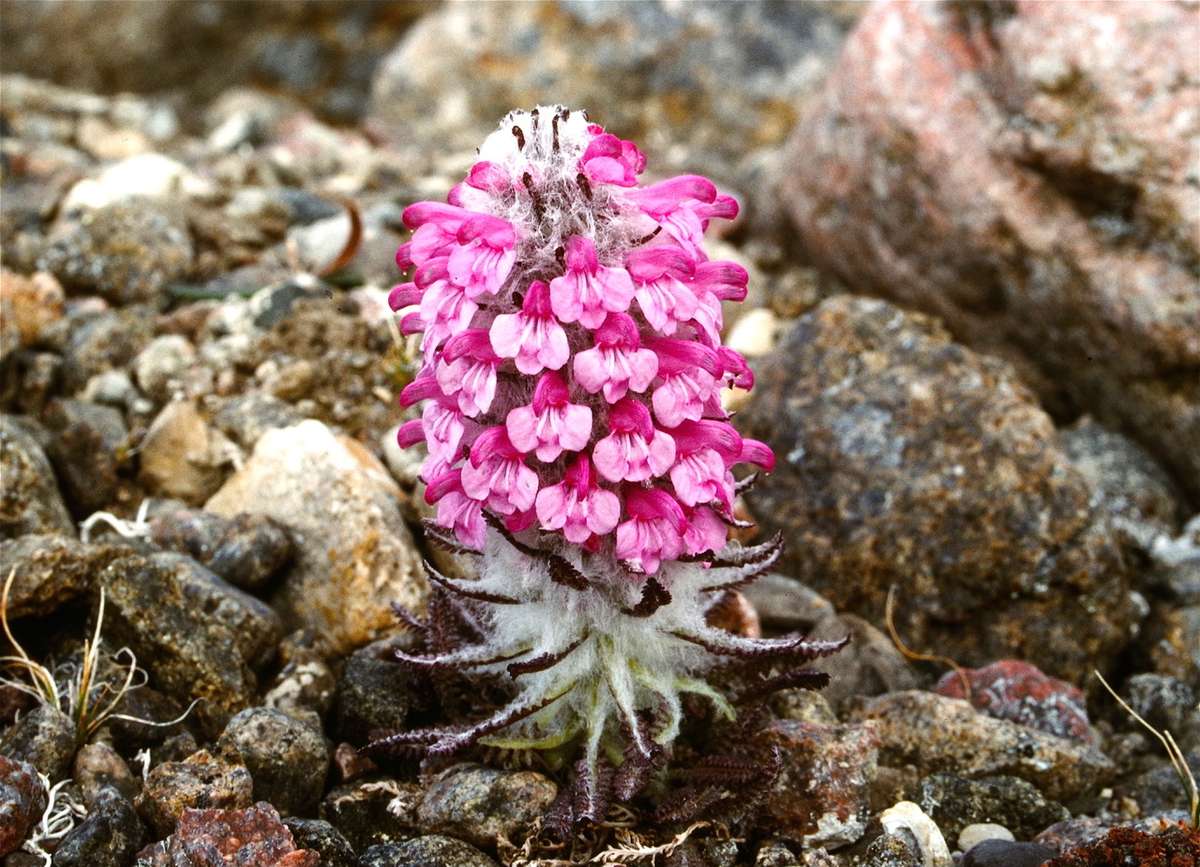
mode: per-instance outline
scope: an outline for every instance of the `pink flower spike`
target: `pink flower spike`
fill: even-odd
[[[678,323],[690,320],[694,315],[697,304],[696,294],[682,281],[690,279],[696,269],[692,259],[679,248],[672,245],[663,245],[636,250],[627,257],[626,267],[636,287],[636,298],[646,319],[655,330],[663,334],[674,334]]]
[[[524,464],[524,455],[512,446],[504,427],[496,426],[483,431],[472,445],[469,459],[462,468],[462,486],[467,496],[486,502],[491,510],[503,516],[525,511],[533,507],[539,483],[537,473]]]
[[[421,401],[442,396],[442,391],[429,367],[424,367],[411,382],[402,389],[399,398],[400,405],[404,407],[410,407]]]
[[[516,235],[511,224],[505,220],[485,214],[473,214],[459,226],[456,237],[458,244],[449,254],[448,270],[453,282],[464,288],[469,297],[476,298],[483,294],[495,294],[507,279],[515,260]]]
[[[594,244],[586,237],[577,235],[568,240],[566,248],[566,273],[553,279],[550,284],[551,303],[554,314],[564,323],[577,322],[588,328],[596,328],[605,320],[605,312],[623,312],[628,308],[634,296],[634,288],[630,275],[622,268],[599,265]]]
[[[675,461],[676,451],[674,440],[667,434],[654,428],[649,411],[643,404],[626,397],[610,409],[608,421],[612,433],[597,442],[593,449],[593,460],[600,475],[611,482],[628,481],[639,482],[664,474]]]
[[[636,322],[626,314],[612,313],[594,333],[595,347],[576,354],[573,364],[574,377],[584,389],[593,394],[602,391],[607,402],[615,403],[623,398],[629,390],[644,392],[658,373],[659,359],[653,351],[641,348]]]
[[[540,490],[536,499],[537,516],[542,528],[549,530],[561,530],[568,541],[577,544],[585,544],[592,536],[609,534],[616,527],[620,517],[621,505],[618,495],[596,486],[591,464],[586,455],[580,455],[567,470],[561,483]]]
[[[495,196],[505,193],[512,188],[512,182],[504,169],[494,163],[484,160],[474,164],[463,182],[454,186],[447,195],[447,201],[452,205],[466,208],[473,211],[486,211],[492,203]]]
[[[728,526],[713,509],[707,506],[698,506],[691,509],[685,509],[687,527],[683,535],[684,551],[689,554],[698,554],[721,550],[727,544]]]
[[[645,157],[632,142],[620,140],[617,136],[602,132],[591,141],[580,160],[580,167],[589,180],[595,183],[611,184],[624,187],[636,186],[637,181],[636,177],[645,168]]]
[[[553,315],[550,304],[549,286],[544,281],[534,281],[529,286],[523,302],[521,312],[497,315],[489,331],[491,345],[498,357],[515,359],[516,368],[522,373],[532,375],[539,373],[544,369],[557,370],[565,364],[570,354],[566,333]]]
[[[397,266],[402,272],[408,270],[413,267],[414,263],[411,256],[411,242],[406,242],[399,246],[395,255],[395,261]]]
[[[569,403],[569,392],[561,375],[552,372],[544,374],[538,381],[531,405],[518,407],[510,411],[506,419],[506,429],[511,443],[522,452],[534,452],[539,460],[547,463],[556,460],[563,451],[579,451],[585,448],[592,435],[592,412],[589,407]]]
[[[625,492],[625,506],[630,519],[618,526],[615,553],[618,558],[627,562],[632,569],[647,574],[655,574],[663,560],[676,560],[684,550],[683,538],[687,525],[683,510],[677,501],[666,492],[656,489],[628,488]]]
[[[436,370],[437,383],[446,397],[456,397],[460,411],[468,417],[473,418],[487,411],[491,405],[496,389],[496,369],[500,360],[491,350],[487,332],[482,329],[470,329],[454,337],[446,343]]]

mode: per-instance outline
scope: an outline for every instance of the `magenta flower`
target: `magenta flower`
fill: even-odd
[[[482,432],[471,447],[470,456],[461,469],[461,482],[464,493],[473,499],[486,502],[488,507],[498,514],[505,515],[527,511],[533,507],[538,487],[538,474],[524,464],[524,454],[514,447],[504,427],[493,427]]]
[[[602,536],[612,532],[620,519],[621,502],[615,493],[596,486],[591,463],[586,455],[581,455],[565,471],[562,483],[540,490],[536,499],[537,518],[544,529],[561,531],[567,540],[575,544],[584,544],[594,536]]]
[[[610,314],[594,333],[595,348],[577,353],[573,365],[575,378],[586,391],[593,394],[602,391],[607,402],[614,403],[624,397],[628,391],[644,392],[658,373],[659,359],[650,349],[641,349],[636,322],[626,314]]]
[[[531,405],[516,407],[508,413],[505,424],[510,442],[523,452],[534,452],[539,460],[545,462],[555,461],[563,451],[579,451],[585,448],[592,436],[592,411],[589,407],[570,403],[568,389],[561,375],[550,371],[542,375],[535,389]]]
[[[675,427],[686,420],[696,421],[706,415],[720,417],[722,413],[717,396],[717,378],[723,370],[719,355],[698,342],[675,340],[656,340],[651,347],[657,356],[660,381],[651,398],[655,416],[665,428]]]
[[[597,442],[593,449],[593,459],[600,476],[611,482],[639,482],[665,474],[675,459],[676,449],[674,441],[670,436],[654,427],[649,410],[640,402],[625,398],[609,409],[608,424],[612,432]]]
[[[483,547],[486,528],[482,511],[484,503],[468,496],[462,486],[460,468],[446,471],[430,482],[425,493],[426,503],[437,504],[436,523],[454,532],[463,543],[479,549]]]
[[[617,527],[615,555],[636,571],[648,574],[656,573],[662,561],[677,559],[684,551],[683,536],[687,529],[687,523],[681,506],[670,494],[658,489],[631,488],[626,492],[625,503],[629,519]]]
[[[567,241],[565,258],[566,270],[564,274],[553,279],[550,284],[551,303],[554,314],[564,323],[578,322],[586,328],[596,329],[605,320],[606,312],[622,312],[628,309],[634,295],[633,282],[623,267],[607,267],[599,264],[594,243],[586,236],[574,235]]]
[[[552,312],[549,286],[544,281],[533,281],[528,287],[520,312],[497,315],[490,328],[489,335],[493,350],[500,358],[514,358],[517,369],[523,374],[534,375],[545,369],[558,371],[571,356],[565,331]]]
[[[593,183],[605,183],[625,187],[635,186],[637,182],[636,176],[645,169],[645,158],[637,147],[631,142],[622,140],[613,135],[603,132],[602,128],[595,127],[596,133],[585,150],[580,162],[580,167],[587,178]]]

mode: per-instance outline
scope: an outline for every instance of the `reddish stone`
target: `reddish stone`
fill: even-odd
[[[25,839],[27,832],[41,816],[47,804],[47,793],[32,765],[11,759],[0,753],[0,857],[15,852]]]
[[[1062,737],[1074,739],[1090,744],[1096,741],[1088,719],[1084,693],[1074,685],[1047,675],[1034,665],[1018,660],[1001,660],[983,667],[964,671],[970,685],[970,701],[975,708],[997,718],[1009,720]],[[942,696],[961,699],[967,698],[963,683],[957,672],[949,671],[941,678],[934,690]]]
[[[1059,857],[1047,862],[1043,867],[1123,867],[1135,864],[1141,867],[1198,867],[1200,863],[1200,830],[1185,826],[1181,823],[1163,833],[1154,835],[1131,827],[1115,827],[1102,839],[1072,849]]]
[[[1011,359],[1051,407],[1069,411],[1083,406],[1108,426],[1123,427],[1173,469],[1194,496],[1200,496],[1200,285],[1196,278],[1200,213],[1195,203],[1195,143],[1200,135],[1200,78],[1195,73],[1200,17],[1193,5],[1168,2],[1104,2],[918,3],[894,0],[871,7],[849,39],[824,94],[798,122],[784,186],[785,199],[812,258],[856,290],[884,296],[943,318],[960,341]]]
[[[265,801],[243,810],[185,809],[171,837],[139,853],[139,863],[146,863],[152,867],[171,867],[185,863],[191,867],[225,867],[232,864],[241,867],[318,867],[321,857],[314,851],[297,849],[290,830],[283,824],[276,809]]]
[[[767,823],[784,836],[812,847],[823,846],[833,848],[855,842],[865,832],[868,813],[869,790],[876,773],[879,741],[872,724],[828,725],[790,720],[778,720],[765,729],[766,741],[781,748],[783,771],[763,807]]]

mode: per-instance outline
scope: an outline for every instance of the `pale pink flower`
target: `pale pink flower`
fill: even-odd
[[[594,535],[600,536],[612,532],[620,519],[621,503],[616,494],[598,487],[595,481],[591,464],[586,455],[580,455],[566,471],[562,482],[539,491],[536,500],[537,517],[542,527],[548,530],[560,530],[568,541],[577,544],[584,544]]]
[[[647,574],[655,574],[663,560],[675,560],[684,552],[683,535],[688,529],[684,514],[678,502],[667,492],[657,489],[629,488],[625,492],[625,507],[630,519],[617,526],[615,555],[635,570]]]
[[[593,449],[593,460],[600,475],[611,482],[627,481],[638,482],[662,475],[669,469],[675,458],[675,443],[669,435],[654,428],[649,411],[644,404],[626,397],[609,409],[608,422],[611,433],[597,442]]]
[[[669,432],[676,445],[676,462],[670,470],[670,477],[677,499],[686,506],[695,506],[718,501],[727,513],[732,507],[734,480],[728,470],[737,460],[742,451],[742,438],[731,425],[718,420],[685,421]]]
[[[720,550],[726,545],[728,534],[728,526],[712,508],[704,505],[689,509],[684,509],[686,529],[683,535],[684,551],[689,554],[699,554],[704,552]]]
[[[573,365],[574,378],[590,393],[603,392],[606,401],[613,404],[624,397],[628,391],[642,392],[646,390],[657,374],[659,361],[654,352],[648,349],[641,349],[636,322],[626,314],[614,313],[608,315],[604,322],[594,333],[595,348],[576,353]]]
[[[550,284],[551,303],[554,314],[564,323],[578,322],[586,328],[596,328],[604,321],[606,312],[622,312],[628,309],[635,293],[632,280],[624,268],[599,265],[593,241],[584,236],[575,234],[566,244],[566,273],[553,279]]]
[[[568,389],[561,375],[551,372],[542,375],[538,382],[530,405],[517,407],[508,413],[505,424],[509,439],[516,448],[524,452],[534,452],[539,460],[545,462],[554,461],[564,451],[579,451],[586,447],[592,436],[592,411],[589,407],[570,403]]]
[[[544,281],[533,281],[528,288],[519,313],[507,313],[496,316],[489,331],[492,348],[497,355],[503,358],[513,358],[519,372],[530,375],[540,373],[543,369],[558,370],[567,362],[570,352],[564,329],[555,318],[551,309],[549,287]]]
[[[670,335],[675,333],[678,323],[690,320],[696,312],[697,295],[684,281],[690,280],[695,271],[695,266],[691,258],[675,245],[662,245],[637,249],[626,258],[626,268],[636,287],[635,296],[642,312],[651,326],[660,333]]]
[[[652,396],[652,404],[656,418],[666,428],[674,427],[686,420],[698,420],[706,414],[715,415],[723,414],[718,401],[717,377],[722,370],[719,355],[713,350],[693,341],[659,339],[650,344],[658,359],[658,374],[660,381]]]
[[[703,234],[711,218],[733,219],[738,214],[738,204],[731,196],[719,195],[711,180],[695,175],[684,175],[662,181],[636,191],[632,196],[645,213],[653,219],[687,251],[702,256]]]
[[[487,332],[481,329],[472,329],[461,333],[448,341],[442,351],[435,373],[437,382],[445,396],[456,398],[460,410],[465,416],[473,418],[485,412],[490,408],[496,389],[496,369],[501,359],[492,352]]]
[[[507,515],[528,510],[533,507],[538,487],[538,474],[524,464],[524,454],[512,446],[504,427],[498,426],[483,431],[472,445],[469,458],[462,468],[461,481],[464,492],[474,499],[485,501],[490,509],[501,515]]]
[[[515,258],[516,235],[511,224],[504,220],[484,214],[473,214],[459,226],[456,238],[459,246],[454,247],[449,254],[447,269],[455,284],[463,287],[468,297],[474,299],[483,294],[493,295],[499,290],[511,271]]]

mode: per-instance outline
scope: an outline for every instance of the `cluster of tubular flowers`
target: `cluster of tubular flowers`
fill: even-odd
[[[774,459],[765,444],[742,438],[730,424],[718,398],[724,386],[750,387],[754,379],[743,357],[721,345],[722,303],[746,297],[747,272],[733,262],[708,260],[701,243],[709,220],[734,218],[738,204],[703,177],[688,175],[640,186],[645,159],[635,145],[607,133],[578,112],[546,107],[510,115],[484,143],[466,179],[450,191],[446,202],[415,203],[403,212],[413,237],[397,253],[398,265],[413,275],[389,296],[405,334],[420,334],[423,367],[400,397],[405,406],[423,402],[421,416],[400,427],[401,446],[424,442],[429,452],[422,469],[428,503],[436,504],[436,521],[468,548],[483,550],[489,515],[514,535],[530,530],[553,534],[589,552],[610,554],[631,573],[653,576],[664,562],[721,550],[726,544],[735,493],[734,465],[748,462],[769,469]]]

